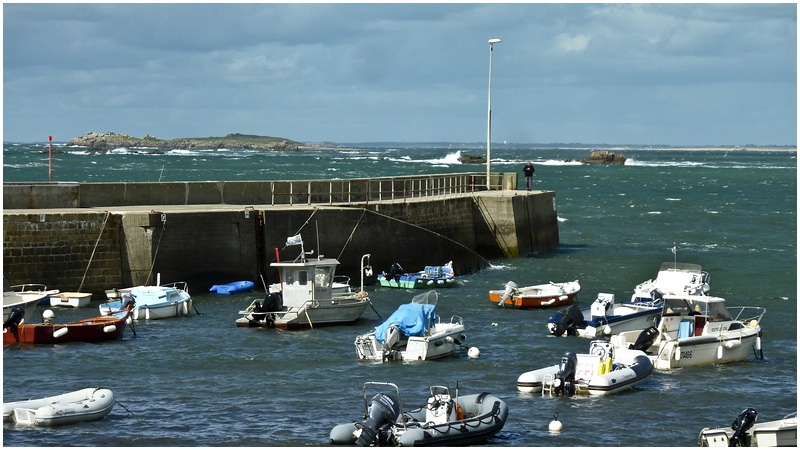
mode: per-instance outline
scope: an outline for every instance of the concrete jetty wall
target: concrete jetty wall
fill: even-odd
[[[269,283],[277,281],[269,263],[297,258],[301,248],[286,245],[286,237],[301,233],[305,250],[340,260],[339,273],[349,275],[354,286],[360,283],[362,258],[377,274],[397,261],[408,271],[420,270],[426,265],[443,264],[452,260],[457,274],[467,274],[487,266],[489,259],[518,257],[551,250],[559,245],[555,193],[548,191],[527,192],[504,189],[504,185],[516,186],[516,176],[497,175],[497,188],[485,190],[485,179],[476,181],[472,173],[455,178],[451,175],[362,180],[338,180],[335,188],[331,182],[261,182],[139,183],[72,183],[56,187],[52,185],[4,184],[3,253],[4,274],[12,284],[41,283],[60,290],[78,290],[100,294],[108,288],[154,283],[160,272],[161,282],[188,281],[191,293],[204,292],[212,285],[243,279]],[[276,195],[276,184],[283,194]]]

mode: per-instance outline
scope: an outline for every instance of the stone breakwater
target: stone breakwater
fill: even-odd
[[[86,147],[88,152],[101,154],[116,148],[148,148],[157,150],[182,149],[205,149],[238,148],[261,150],[295,151],[300,149],[301,143],[281,138],[264,136],[246,135],[235,133],[222,137],[194,138],[179,138],[163,140],[149,135],[140,138],[128,135],[110,132],[102,133],[89,132],[84,136],[74,138],[67,143],[68,146]]]

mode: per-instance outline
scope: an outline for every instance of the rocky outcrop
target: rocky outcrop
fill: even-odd
[[[203,149],[240,148],[260,150],[270,150],[293,151],[300,149],[300,143],[280,138],[264,136],[246,135],[235,133],[222,137],[196,138],[182,138],[162,140],[149,135],[139,138],[125,134],[109,132],[99,134],[90,131],[87,135],[72,139],[66,144],[69,146],[86,147],[89,153],[104,153],[115,148],[134,148],[163,150],[168,149]]]
[[[623,155],[616,155],[608,151],[595,151],[591,153],[590,158],[580,161],[588,164],[624,164],[627,158]]]
[[[482,156],[474,156],[472,155],[464,154],[458,158],[458,161],[464,164],[486,164],[486,158]]]

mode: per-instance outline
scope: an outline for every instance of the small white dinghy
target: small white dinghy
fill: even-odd
[[[3,408],[3,422],[15,422],[22,425],[39,425],[46,426],[61,425],[78,422],[97,420],[106,416],[112,409],[114,405],[114,395],[110,389],[99,388],[89,388],[54,396],[23,401],[4,403]]]
[[[589,354],[576,354],[568,351],[562,358],[559,364],[527,372],[520,375],[517,381],[518,391],[525,393],[540,392],[544,395],[569,397],[578,394],[586,394],[598,396],[613,394],[629,389],[642,381],[653,372],[653,366],[648,356],[642,351],[626,349],[614,349],[609,342],[602,340],[591,341]]]

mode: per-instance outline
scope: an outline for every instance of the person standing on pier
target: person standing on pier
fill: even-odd
[[[535,169],[530,161],[523,167],[524,176],[525,175],[527,190],[530,191],[532,187],[532,178],[534,171],[535,173]]]

